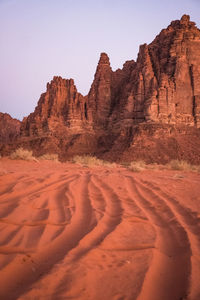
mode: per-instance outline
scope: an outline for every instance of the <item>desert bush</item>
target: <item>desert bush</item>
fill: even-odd
[[[200,173],[200,165],[192,165],[192,169],[190,170],[195,171],[199,173]]]
[[[13,159],[29,160],[30,161],[37,161],[35,157],[32,155],[32,151],[26,149],[20,148],[16,149],[12,154],[11,152],[10,158]]]
[[[194,171],[196,170],[196,166],[194,166],[185,161],[181,160],[171,160],[173,161],[169,162],[168,167],[173,170]]]
[[[56,162],[60,161],[58,159],[58,154],[54,154],[56,153],[52,154],[47,153],[39,157],[39,160],[51,160]]]
[[[159,165],[155,163],[147,164],[143,161],[141,160],[137,161],[132,161],[129,165],[125,166],[132,171],[135,172],[139,172],[146,169],[152,170],[157,169],[161,168],[160,167]]]
[[[132,161],[128,167],[128,169],[129,169],[134,172],[139,172],[147,168],[147,166],[145,162],[143,161]]]
[[[111,163],[101,160],[94,156],[85,155],[81,156],[77,155],[72,158],[72,162],[75,163],[90,167],[97,166],[115,167],[116,167],[116,165],[115,163]]]

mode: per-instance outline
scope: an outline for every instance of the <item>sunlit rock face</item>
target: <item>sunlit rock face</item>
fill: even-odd
[[[42,134],[57,133],[62,129],[76,131],[80,131],[87,123],[87,98],[78,93],[75,85],[73,79],[66,80],[59,77],[54,77],[52,81],[47,84],[47,90],[40,98],[34,112],[30,114],[26,119],[25,117],[22,124],[21,131],[22,135],[33,136],[37,136]]]
[[[200,126],[200,105],[200,82],[199,78],[200,72],[200,31],[196,28],[195,23],[191,22],[189,16],[185,15],[178,21],[174,21],[156,37],[154,41],[147,47],[153,73],[154,76],[149,75],[149,79],[158,84],[157,85],[156,92],[152,89],[149,94],[149,100],[146,96],[145,111],[146,119],[148,119],[166,123],[180,123]]]
[[[129,118],[133,123],[138,122],[155,122],[171,124],[185,124],[200,127],[200,30],[196,27],[194,22],[190,22],[189,16],[185,15],[180,20],[174,21],[156,37],[154,41],[149,45],[143,44],[140,48],[137,60],[124,88],[122,88],[122,94],[126,96],[124,100],[123,111],[119,112],[123,120]]]
[[[47,84],[47,90],[40,98],[34,112],[24,119],[21,126],[21,139],[24,145],[29,145],[38,153],[47,151],[60,153],[63,158],[77,154],[94,154],[111,158],[115,157],[120,158],[123,153],[129,153],[130,159],[134,157],[133,152],[138,151],[141,155],[141,149],[158,148],[157,144],[146,147],[145,140],[160,139],[173,136],[177,144],[177,149],[180,149],[180,140],[182,146],[181,159],[185,154],[183,139],[177,139],[180,134],[194,137],[194,146],[191,150],[196,153],[193,149],[199,137],[199,132],[194,134],[195,128],[200,128],[200,31],[190,19],[189,15],[183,15],[181,20],[172,21],[170,25],[159,34],[149,45],[145,44],[140,46],[137,60],[126,61],[122,69],[112,70],[107,53],[101,53],[92,85],[87,96],[81,95],[76,88],[73,79],[64,79],[55,76],[52,81]],[[173,151],[173,158],[176,158],[175,152],[166,147],[165,159],[161,161],[166,161]],[[138,140],[141,146],[137,149],[133,147]],[[180,126],[194,129],[192,133]],[[155,154],[153,160],[159,155]],[[172,142],[166,141],[166,145]],[[162,152],[156,150],[155,153]]]

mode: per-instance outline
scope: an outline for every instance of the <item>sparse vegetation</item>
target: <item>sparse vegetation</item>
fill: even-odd
[[[181,160],[173,160],[167,165],[168,167],[169,168],[173,170],[191,171],[198,171],[199,166],[192,165],[185,161]]]
[[[13,159],[18,159],[30,161],[37,161],[37,159],[33,156],[32,151],[22,148],[20,148],[16,149],[12,154],[11,152],[10,158]]]
[[[159,165],[155,164],[157,163],[148,164],[141,160],[137,161],[133,161],[126,167],[129,169],[134,172],[139,172],[146,169],[152,169],[150,170],[157,169],[159,168]]]
[[[58,156],[58,154],[52,154],[46,153],[48,154],[45,154],[39,157],[39,160],[51,160],[57,162],[59,161]]]
[[[163,165],[151,164],[147,164],[143,161],[134,161],[130,163],[127,167],[129,169],[134,172],[139,172],[146,169],[159,169],[161,170],[168,169],[180,171],[187,171],[200,172],[200,166],[198,165],[192,165],[189,163],[185,161],[181,160],[173,160],[168,163],[169,164]]]
[[[106,161],[101,160],[94,156],[92,156],[86,155],[82,156],[77,155],[73,157],[72,162],[75,163],[80,164],[84,166],[93,167],[98,166],[115,167],[116,167],[116,163],[110,163]]]
[[[147,166],[145,162],[143,161],[133,161],[133,163],[132,161],[128,167],[131,171],[135,172],[139,172],[147,168]]]
[[[144,161],[141,160],[137,161],[133,161],[130,163],[122,163],[121,166],[126,168],[134,172],[138,172],[142,171],[146,169],[154,169],[165,170],[163,169],[182,171],[191,171],[200,173],[200,165],[192,165],[186,161],[180,160],[171,160],[168,164],[164,165],[160,165],[152,163],[153,164],[146,164]],[[71,162],[87,167],[103,166],[106,167],[114,168],[120,165],[99,159],[97,157],[88,155],[77,155],[72,158]],[[33,155],[32,151],[27,149],[21,148],[17,148],[10,156],[11,159],[18,159],[30,161],[49,160],[59,162],[58,154],[50,154],[48,153],[41,156],[36,159]],[[1,154],[0,157],[1,159]]]
[[[13,159],[18,159],[30,161],[37,161],[38,163],[38,160],[50,160],[58,162],[58,155],[56,154],[48,154],[48,153],[41,156],[37,158],[34,157],[32,152],[33,151],[22,148],[17,148],[12,154],[11,152],[10,158]]]

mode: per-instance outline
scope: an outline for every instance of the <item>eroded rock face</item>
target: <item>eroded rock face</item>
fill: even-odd
[[[106,53],[101,53],[100,58],[91,88],[88,95],[88,102],[92,117],[93,121],[93,125],[94,129],[100,129],[112,131],[114,130],[115,124],[119,119],[121,122],[122,113],[124,113],[124,104],[128,95],[127,92],[127,86],[132,71],[136,64],[132,59],[132,61],[128,61],[124,64],[123,69],[119,69],[113,72],[111,68],[109,59]],[[119,129],[119,127],[116,128]]]
[[[113,74],[110,64],[109,59],[106,53],[102,53],[100,57],[100,58],[92,85],[88,96],[88,100],[91,118],[94,122],[94,126],[98,126],[103,127],[107,124],[110,113],[111,104],[112,96],[112,89],[111,85],[112,79],[112,72]]]
[[[111,68],[109,58],[106,53],[101,53],[99,61],[91,88],[88,95],[84,97],[77,90],[72,79],[67,80],[60,77],[54,77],[52,81],[47,84],[47,91],[41,96],[35,111],[23,120],[21,127],[21,138],[26,145],[31,144],[31,147],[36,149],[36,153],[47,151],[57,152],[66,157],[76,154],[97,154],[110,157],[109,153],[118,158],[123,157],[123,153],[129,153],[131,157],[136,157],[145,151],[149,151],[155,147],[155,157],[162,157],[161,161],[167,161],[167,154],[158,156],[161,148],[158,141],[167,132],[171,132],[171,126],[178,126],[175,135],[170,133],[170,138],[166,142],[165,153],[172,151],[173,147],[167,147],[171,140],[181,140],[181,146],[176,149],[182,149],[184,159],[184,153],[188,153],[184,147],[183,138],[178,139],[178,132],[184,138],[185,127],[200,128],[200,31],[190,19],[189,15],[184,15],[180,20],[174,21],[156,37],[152,43],[141,45],[139,51],[137,61],[127,61],[122,68],[115,71]],[[142,140],[154,139],[154,146],[149,147]],[[199,132],[194,134],[194,130],[188,129],[195,140],[200,139]],[[152,135],[148,134],[147,128],[151,129]],[[141,139],[138,146],[138,138],[137,131]],[[183,155],[179,153],[177,157]]]
[[[135,124],[143,122],[155,122],[169,124],[184,124],[200,127],[200,32],[193,21],[191,22],[189,16],[185,15],[180,20],[174,21],[156,37],[154,41],[149,45],[145,44],[140,47],[138,57],[136,62],[132,61],[126,63],[123,69],[113,72],[110,67],[109,60],[106,54],[102,54],[89,95],[89,102],[95,113],[96,122],[101,124],[110,129],[119,128],[125,126],[129,127]]]
[[[191,22],[189,16],[185,15],[178,21],[173,21],[167,29],[162,31],[158,37],[149,45],[149,52],[157,81],[158,81],[158,92],[157,96],[158,102],[158,120],[171,123],[181,123],[200,126],[199,112],[199,106],[200,84],[199,78],[200,70],[200,31],[196,28],[195,23]],[[151,118],[151,111],[155,113],[155,107],[153,108],[150,103],[149,108]],[[164,49],[161,51],[158,49]]]
[[[3,144],[13,142],[19,135],[20,131],[20,127],[21,123],[19,120],[15,119],[12,118],[9,114],[5,113],[0,113],[0,144]]]
[[[131,126],[137,123],[144,122],[154,122],[174,124],[183,124],[200,126],[200,30],[196,27],[194,22],[191,22],[189,16],[185,15],[180,20],[174,21],[156,37],[152,44],[140,46],[138,57],[136,62],[132,61],[126,62],[122,70],[112,71],[110,64],[109,58],[106,53],[102,53],[100,58],[91,88],[87,97],[83,97],[77,90],[72,79],[66,80],[55,76],[51,83],[47,85],[47,91],[42,95],[34,112],[23,122],[22,131],[29,135],[33,135],[56,130],[58,126],[65,126],[66,130],[79,132],[85,128],[102,129],[104,130],[113,128],[118,130],[123,126]]]
[[[73,79],[67,80],[60,77],[54,77],[52,81],[47,84],[47,89],[46,93],[42,94],[40,98],[37,106],[34,112],[30,114],[27,118],[24,118],[21,128],[21,136],[35,136],[57,134],[62,131],[69,133],[74,131],[77,132],[81,132],[85,127],[89,126],[87,121],[88,117],[87,108],[87,97],[83,97],[80,93],[78,93],[75,85]]]
[[[169,25],[167,29],[162,30],[152,43],[148,45],[144,44],[140,48],[137,61],[128,80],[127,84],[125,88],[128,96],[125,100],[126,104],[121,113],[124,121],[128,116],[136,122],[155,122],[171,124],[183,124],[200,126],[200,121],[199,117],[200,111],[200,102],[199,104],[200,95],[200,30],[196,27],[194,22],[190,22],[189,16],[185,15],[180,20],[174,21]]]

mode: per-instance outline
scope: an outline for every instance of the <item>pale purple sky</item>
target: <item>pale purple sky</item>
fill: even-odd
[[[46,84],[56,75],[66,78],[73,78],[78,89],[83,95],[87,94],[93,79],[100,53],[105,51],[109,56],[113,70],[120,68],[126,60],[136,59],[140,43],[150,43],[161,30],[169,25],[172,20],[180,19],[183,14],[189,14],[194,22],[200,27],[200,0],[170,0],[166,1],[150,0],[25,0],[0,0],[0,111],[9,113],[13,117],[21,119],[33,111],[41,94],[46,91]]]

